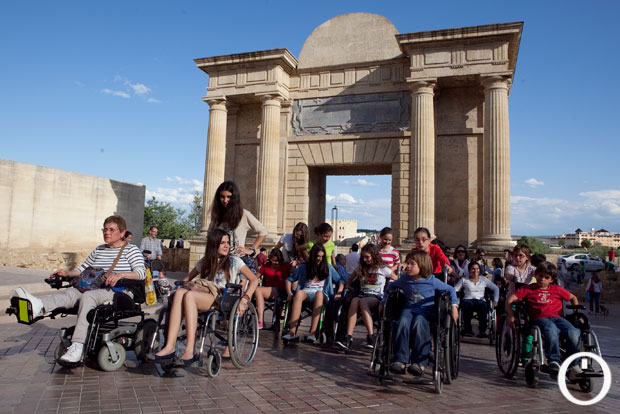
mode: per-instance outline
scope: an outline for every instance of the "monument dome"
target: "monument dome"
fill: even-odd
[[[398,33],[396,27],[386,18],[377,14],[365,13],[351,13],[335,17],[323,23],[314,30],[306,40],[302,48],[299,59],[298,69],[302,69],[386,60],[403,56],[395,37]]]

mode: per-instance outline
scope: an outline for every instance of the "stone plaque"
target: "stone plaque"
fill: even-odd
[[[294,102],[293,111],[293,128],[295,136],[310,135],[385,132],[408,130],[410,125],[410,95],[404,91],[403,93],[391,93],[356,95],[299,100]]]

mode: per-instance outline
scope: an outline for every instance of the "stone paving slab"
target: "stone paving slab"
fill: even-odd
[[[560,393],[556,383],[541,375],[540,387],[532,389],[526,387],[522,369],[511,381],[502,377],[495,363],[494,349],[485,341],[470,339],[462,345],[461,373],[455,383],[445,386],[442,395],[435,394],[430,386],[393,383],[378,385],[375,379],[366,375],[369,358],[369,351],[357,349],[348,356],[307,344],[283,347],[271,331],[262,331],[259,350],[254,363],[242,370],[234,368],[230,362],[225,362],[220,375],[213,379],[206,378],[197,369],[179,370],[185,376],[177,378],[164,377],[153,364],[138,364],[133,353],[129,351],[126,366],[113,373],[100,372],[90,363],[85,367],[68,370],[54,364],[53,353],[58,340],[57,328],[75,323],[73,317],[41,321],[29,327],[12,322],[0,324],[0,413],[83,413],[90,412],[113,413],[159,413],[172,412],[195,413],[298,413],[331,412],[349,413],[384,412],[468,413],[507,412],[511,413],[542,412],[616,413],[620,404],[620,352],[616,346],[620,324],[620,305],[610,308],[611,316],[591,318],[595,329],[598,333],[604,355],[613,372],[613,385],[607,397],[595,406],[583,408],[572,405]],[[596,384],[595,393],[600,389],[601,383]]]

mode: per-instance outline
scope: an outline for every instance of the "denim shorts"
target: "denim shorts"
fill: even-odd
[[[317,292],[321,291],[321,292],[323,291],[319,289],[317,290],[309,290],[303,289],[304,293],[306,293],[309,302],[313,303]]]

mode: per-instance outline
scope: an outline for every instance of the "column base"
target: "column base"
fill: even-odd
[[[475,244],[476,248],[482,248],[488,251],[502,251],[507,248],[512,249],[516,245],[516,241],[513,241],[511,238],[503,236],[497,236],[495,237],[488,237],[476,242]]]

